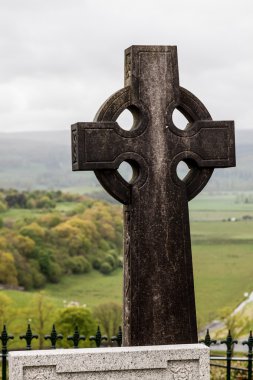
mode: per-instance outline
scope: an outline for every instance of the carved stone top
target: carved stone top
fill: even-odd
[[[177,164],[183,160],[190,166],[191,172],[185,180],[189,200],[199,193],[210,178],[214,167],[227,167],[235,165],[234,137],[233,121],[219,121],[213,122],[210,115],[204,106],[193,94],[179,86],[177,56],[177,50],[175,46],[133,46],[125,51],[125,88],[117,92],[104,103],[96,115],[95,123],[78,123],[72,126],[73,170],[94,170],[100,181],[107,191],[122,203],[126,204],[130,203],[131,196],[130,185],[121,179],[116,171],[122,161],[129,161],[139,175],[135,177],[135,185],[140,187],[151,172],[148,168],[153,168],[157,173],[161,172],[161,162],[169,169],[174,180],[178,182],[176,171]],[[132,112],[134,117],[134,124],[132,129],[128,131],[121,129],[116,121],[121,112],[127,108]],[[186,130],[180,130],[173,124],[172,115],[176,107],[185,115],[189,122]]]

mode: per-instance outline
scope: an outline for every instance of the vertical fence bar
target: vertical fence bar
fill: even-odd
[[[8,335],[7,329],[5,325],[4,326],[2,332],[0,336],[0,339],[2,343],[2,351],[1,349],[2,357],[2,380],[7,380],[7,365],[8,347],[7,347],[9,339],[13,339],[15,338],[11,335]]]
[[[45,335],[44,338],[46,340],[50,340],[51,344],[51,349],[56,349],[56,345],[58,340],[62,340],[63,338],[62,334],[58,334],[56,330],[54,323],[52,329],[52,330],[50,335]]]
[[[32,331],[30,324],[28,324],[26,333],[20,336],[21,341],[23,338],[26,342],[26,348],[27,350],[31,350],[32,348],[32,340],[34,339],[38,339],[39,336],[37,334],[33,334]]]
[[[231,357],[232,355],[231,350],[227,349],[227,380],[230,380],[231,378]]]
[[[248,380],[252,380],[252,357],[253,359],[252,349],[251,352],[248,353]]]
[[[248,360],[248,380],[252,380],[252,364],[253,352],[252,354],[253,346],[253,340],[252,331],[250,331],[250,333],[249,337],[247,341],[243,341],[242,344],[248,346],[248,356],[247,354]]]
[[[221,344],[226,344],[227,348],[226,354],[227,368],[227,380],[231,380],[231,365],[233,349],[234,344],[237,344],[238,342],[237,340],[233,340],[230,330],[229,331],[226,340],[221,341]]]
[[[74,332],[72,336],[68,336],[66,340],[73,341],[73,344],[74,348],[78,348],[79,343],[81,340],[85,341],[86,337],[84,335],[80,335],[79,333],[79,329],[78,326],[75,326]]]
[[[209,329],[207,329],[206,333],[205,338],[199,341],[199,343],[204,343],[206,346],[210,348],[210,347],[212,344],[216,344],[218,342],[215,340],[211,339],[209,332]]]
[[[101,345],[101,344],[104,340],[108,340],[107,336],[102,336],[101,334],[100,327],[98,326],[96,334],[94,336],[90,336],[89,340],[91,341],[95,341],[96,346],[98,349]]]
[[[116,342],[119,348],[120,347],[122,346],[122,329],[120,325],[119,328],[117,335],[112,337],[111,340],[112,342]]]
[[[7,349],[2,349],[2,380],[6,380],[7,378],[7,357],[8,353]]]

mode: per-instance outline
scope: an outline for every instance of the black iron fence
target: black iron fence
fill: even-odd
[[[213,379],[218,380],[222,379],[227,380],[252,380],[252,359],[253,355],[252,351],[253,347],[253,343],[252,330],[249,334],[248,339],[238,343],[238,340],[234,340],[229,330],[228,334],[226,339],[219,341],[211,339],[208,329],[204,339],[199,341],[202,343],[211,348],[212,345],[222,344],[226,346],[225,355],[211,355],[210,358],[211,362],[211,366],[214,370],[212,376]],[[240,343],[247,348],[247,352],[242,354],[245,356],[233,356],[235,346]]]
[[[44,336],[44,339],[50,341],[50,347],[44,348],[42,349],[56,349],[58,341],[66,339],[70,343],[71,347],[77,349],[81,341],[90,340],[88,341],[94,342],[94,346],[99,347],[106,342],[119,347],[122,345],[122,331],[120,326],[116,335],[110,338],[101,334],[101,331],[99,325],[95,334],[95,335],[88,338],[80,334],[78,326],[75,327],[72,335],[64,337],[64,336],[56,331],[55,325],[53,325],[52,330],[50,334]],[[5,325],[0,336],[1,344],[1,354],[0,352],[2,372],[1,370],[2,380],[7,380],[8,378],[7,370],[8,360],[8,352],[10,351],[8,348],[10,340],[14,340],[14,336],[9,334],[6,327]],[[39,335],[32,332],[31,326],[29,323],[27,327],[26,333],[17,337],[24,342],[24,347],[19,349],[32,350],[32,344],[34,340],[39,338]]]
[[[205,338],[199,342],[203,343],[209,347],[218,343],[223,344],[227,347],[223,355],[211,355],[212,379],[219,380],[253,380],[252,372],[253,344],[253,340],[252,331],[250,331],[248,339],[241,342],[242,345],[247,347],[247,352],[243,354],[245,356],[233,356],[235,345],[239,344],[238,340],[234,340],[229,330],[227,338],[218,342],[218,341],[211,339],[209,331],[207,331]],[[96,332],[96,334],[88,338],[83,335],[81,335],[77,326],[75,327],[72,335],[65,337],[57,332],[55,326],[53,325],[51,333],[42,337],[46,340],[50,342],[50,347],[44,349],[57,349],[57,341],[67,340],[73,348],[78,348],[81,341],[89,340],[90,342],[94,342],[94,346],[99,347],[103,345],[113,344],[119,347],[122,345],[122,331],[120,326],[116,335],[110,338],[109,337],[102,335],[99,325]],[[1,354],[2,380],[8,380],[7,368],[8,360],[9,344],[14,338],[14,336],[8,333],[6,326],[4,326],[0,336],[1,344]],[[28,324],[26,333],[18,337],[22,341],[24,342],[24,347],[20,349],[32,350],[32,342],[40,337],[38,335],[33,333],[30,324]]]

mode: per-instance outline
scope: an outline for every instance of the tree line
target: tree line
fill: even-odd
[[[42,288],[47,282],[58,283],[63,275],[87,273],[93,269],[97,270],[104,274],[109,274],[115,269],[122,266],[122,221],[121,208],[116,205],[109,205],[105,202],[90,199],[86,196],[64,193],[60,191],[30,191],[2,190],[0,192],[0,284],[11,287],[22,286],[25,290]]]

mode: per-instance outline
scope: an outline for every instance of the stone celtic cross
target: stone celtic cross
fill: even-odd
[[[190,92],[179,86],[177,51],[175,46],[132,46],[125,51],[125,87],[114,94],[102,105],[93,122],[72,124],[72,146],[73,170],[94,170],[99,181],[110,194],[124,205],[124,345],[152,345],[197,342],[197,333],[190,235],[188,205],[188,201],[195,197],[205,186],[216,168],[235,166],[234,126],[232,121],[213,121],[205,106]],[[135,124],[130,131],[121,129],[116,120],[126,108],[132,112]],[[172,114],[176,107],[190,121],[185,130],[178,129],[173,123]],[[134,175],[130,183],[126,182],[116,170],[124,160],[132,166]],[[177,175],[177,166],[180,161],[184,161],[190,169],[188,175],[181,181]]]

